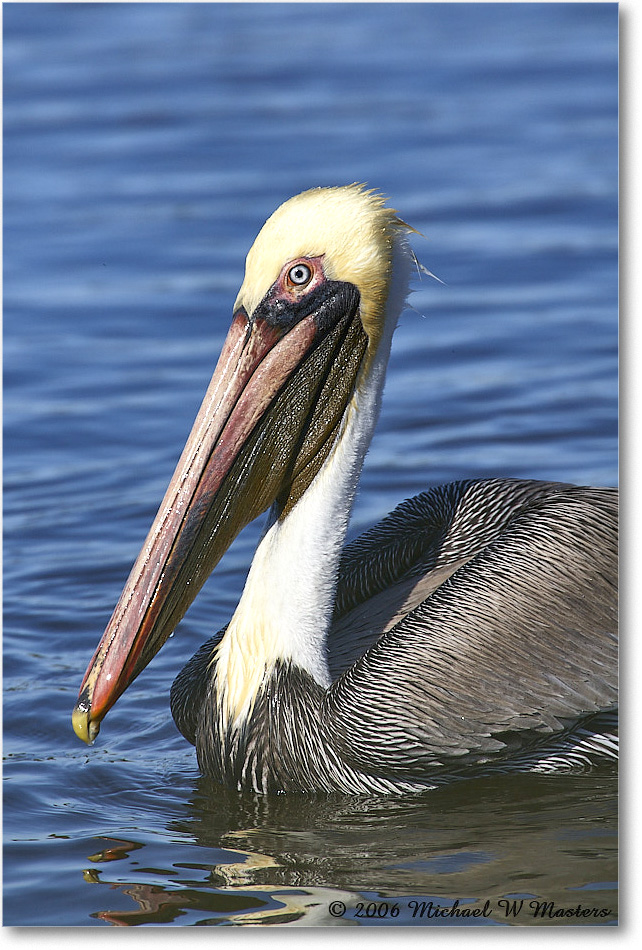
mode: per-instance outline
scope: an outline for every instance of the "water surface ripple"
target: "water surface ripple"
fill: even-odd
[[[247,249],[266,216],[285,198],[311,185],[366,181],[388,193],[401,215],[424,235],[413,242],[418,258],[444,282],[417,279],[412,304],[397,329],[381,420],[365,469],[350,534],[354,535],[408,496],[436,483],[468,476],[512,475],[605,485],[616,483],[617,207],[617,5],[611,4],[61,4],[5,5],[4,832],[5,925],[198,925],[262,923],[506,925],[611,924],[616,918],[616,790],[613,775],[500,778],[406,799],[263,799],[212,788],[198,773],[193,752],[176,732],[169,714],[168,692],[173,676],[199,643],[227,621],[238,597],[261,525],[251,525],[226,556],[177,633],[110,714],[96,746],[87,750],[74,738],[69,721],[78,685],[148,528],[204,392],[227,328]],[[603,917],[540,919],[527,906],[531,899],[607,912]],[[444,908],[493,909],[488,916],[429,917],[429,902]],[[505,915],[500,900],[525,900],[520,916]],[[401,910],[395,918],[379,912],[397,901]]]

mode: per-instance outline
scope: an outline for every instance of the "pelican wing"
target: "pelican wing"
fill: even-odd
[[[335,681],[328,694],[328,713],[343,756],[354,766],[371,772],[416,775],[444,767],[448,771],[526,754],[583,719],[615,707],[617,678],[616,625],[617,496],[615,491],[531,482],[497,480],[450,485],[409,501],[346,552],[339,594],[337,653],[345,656],[349,617],[363,614],[363,597],[376,601],[385,589],[397,589],[427,569],[427,577],[447,576],[424,600],[399,619],[396,605],[393,625],[370,633],[377,641]]]

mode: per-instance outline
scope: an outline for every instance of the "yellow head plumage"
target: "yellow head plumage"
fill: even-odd
[[[413,230],[396,216],[395,211],[385,206],[385,197],[361,185],[311,189],[295,196],[283,203],[264,224],[247,256],[245,276],[234,309],[243,305],[250,316],[277,278],[284,264],[299,257],[322,257],[327,279],[347,281],[357,286],[361,296],[360,314],[362,323],[371,343],[377,344],[381,334],[385,302],[388,295],[395,242],[403,232]]]

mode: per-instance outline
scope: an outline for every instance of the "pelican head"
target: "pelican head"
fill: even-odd
[[[96,737],[102,718],[171,634],[220,558],[242,528],[270,507],[272,521],[286,520],[344,441],[349,419],[366,405],[365,432],[349,466],[349,484],[356,483],[377,412],[393,329],[407,293],[410,253],[406,239],[408,228],[385,203],[383,197],[359,185],[309,190],[286,201],[265,223],[247,257],[245,276],[235,305],[232,322],[207,393],[158,513],[85,676],[73,717],[74,730],[87,743]]]

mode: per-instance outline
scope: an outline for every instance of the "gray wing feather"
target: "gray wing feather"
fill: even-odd
[[[418,510],[432,502],[435,492],[410,500],[377,528],[379,538],[367,537],[347,551],[341,609],[348,610],[367,592],[390,580],[391,560],[380,553],[399,545],[413,554],[396,562],[405,573],[469,557],[433,594],[383,635],[332,685],[327,698],[327,712],[343,755],[349,763],[364,769],[417,775],[443,767],[466,767],[517,754],[553,734],[562,734],[579,720],[615,706],[617,693],[617,502],[614,490],[576,488],[557,484],[494,480],[488,482],[460,483],[437,490],[438,518],[427,512],[423,546],[418,531]],[[361,579],[357,594],[348,595],[350,577]],[[373,582],[368,563],[369,553],[379,561]],[[410,544],[400,540],[410,524]]]

